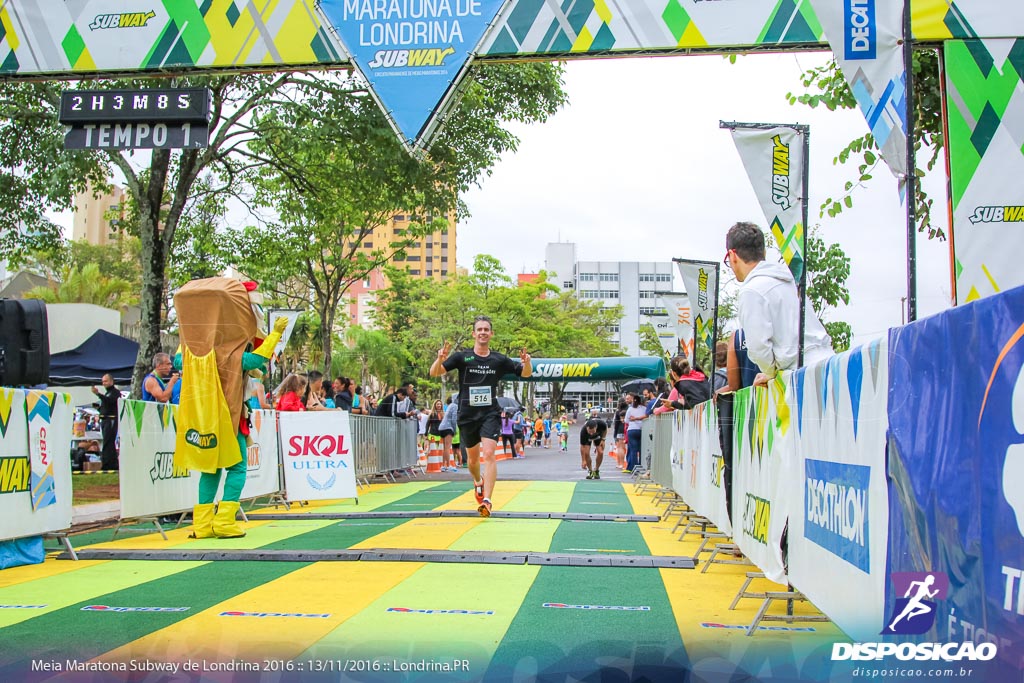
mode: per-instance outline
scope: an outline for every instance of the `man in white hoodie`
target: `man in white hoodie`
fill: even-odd
[[[763,385],[783,370],[796,369],[798,360],[800,304],[795,281],[788,267],[781,263],[769,263],[765,261],[765,242],[763,232],[753,223],[741,222],[731,227],[727,234],[727,250],[724,262],[731,267],[741,285],[738,296],[739,323],[745,334],[748,356],[761,370],[755,380],[754,385]],[[808,306],[805,315],[804,348],[804,365],[813,364],[833,354],[830,338],[812,309]]]

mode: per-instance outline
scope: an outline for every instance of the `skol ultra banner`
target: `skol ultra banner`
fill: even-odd
[[[775,242],[796,281],[800,282],[804,267],[805,253],[805,229],[803,215],[803,203],[806,192],[803,187],[804,149],[804,135],[799,129],[781,126],[773,128],[730,127],[733,139]]]
[[[792,469],[793,432],[790,407],[786,401],[786,373],[781,373],[765,387],[749,387],[736,392],[734,401],[733,466],[733,538],[745,555],[763,571],[768,579],[783,584],[787,581],[780,546],[787,519],[787,504],[784,496],[796,493],[791,470],[786,477],[783,470],[787,465]]]
[[[898,179],[907,175],[907,113],[906,80],[902,48],[904,20],[903,16],[904,2],[893,0],[810,0],[829,43],[871,132],[884,160]]]
[[[0,541],[67,529],[71,526],[72,502],[70,447],[72,415],[69,395],[44,391],[31,391],[0,387]]]
[[[883,338],[793,373],[787,389],[794,397],[787,402],[796,409],[796,426],[794,480],[800,489],[784,499],[788,503],[789,529],[789,580],[853,639],[872,641],[882,630],[888,536],[888,495],[885,469],[888,375],[888,343]],[[838,581],[845,589],[834,590]]]
[[[890,331],[888,396],[890,504],[889,560],[892,578],[887,587],[885,630],[912,641],[994,644],[998,652],[992,661],[974,663],[974,677],[993,681],[1020,680],[1024,649],[1024,287],[1019,287]],[[908,618],[906,607],[912,600],[921,616]]]
[[[944,47],[949,136],[948,147],[953,210],[952,242],[954,253],[955,301],[961,304],[1024,284],[1024,271],[1020,267],[1016,248],[1006,248],[1024,242],[1024,186],[1019,180],[1024,173],[1024,67],[1019,56],[1024,48],[1024,38],[1000,40],[947,41]]]
[[[318,7],[338,34],[401,139],[409,149],[425,148],[429,143],[436,120],[454,100],[455,91],[486,31],[494,21],[505,0],[406,0],[402,2],[368,2],[356,0],[321,0]]]
[[[703,344],[714,357],[714,327],[717,305],[718,279],[719,275],[717,263],[675,259],[684,284],[690,305],[690,311],[693,318],[693,326],[695,343]],[[661,298],[668,303],[664,294]]]
[[[349,415],[347,411],[321,411],[317,412],[287,412],[279,413],[280,434],[285,478],[285,490],[289,500],[319,500],[357,497],[355,473],[355,456],[353,452]]]

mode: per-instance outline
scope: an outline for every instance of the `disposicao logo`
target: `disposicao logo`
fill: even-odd
[[[112,14],[101,14],[96,16],[89,25],[90,30],[105,29],[122,28],[145,27],[150,19],[156,16],[153,10],[145,12],[122,13]]]
[[[877,34],[875,0],[844,0],[844,35],[845,59],[850,60],[873,60],[876,56]]]

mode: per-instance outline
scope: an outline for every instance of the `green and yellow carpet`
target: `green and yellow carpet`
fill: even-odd
[[[578,513],[584,519],[447,516],[316,519],[314,513],[409,513],[476,509],[469,482],[419,482],[374,486],[358,500],[293,506],[284,519],[279,508],[269,520],[251,512],[245,539],[188,539],[189,527],[170,531],[166,541],[157,532],[100,542],[71,537],[78,551],[135,551],[131,559],[70,561],[53,554],[43,564],[0,571],[0,680],[206,680],[229,681],[443,680],[682,680],[693,674],[696,680],[797,680],[803,665],[821,665],[832,642],[846,637],[829,623],[770,626],[749,638],[744,631],[762,603],[743,599],[734,611],[727,608],[753,566],[713,565],[706,574],[694,569],[627,566],[553,566],[525,563],[378,561],[267,561],[256,558],[222,561],[158,558],[161,551],[245,550],[262,552],[403,549],[609,557],[692,557],[699,539],[678,541],[670,521],[621,521],[616,515],[660,515],[648,495],[635,495],[632,486],[614,482],[499,482],[494,498],[495,512]],[[752,590],[783,590],[760,579]]]

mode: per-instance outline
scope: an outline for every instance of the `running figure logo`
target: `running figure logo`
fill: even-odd
[[[903,596],[896,598],[890,621],[883,630],[882,634],[916,635],[926,633],[934,625],[936,614],[936,602],[946,598],[948,591],[948,577],[942,572],[897,572],[892,574],[892,579],[897,595]]]

